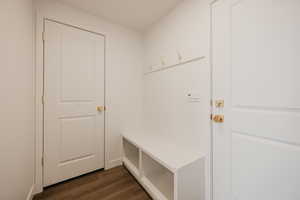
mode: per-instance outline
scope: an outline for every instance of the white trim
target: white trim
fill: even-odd
[[[45,20],[52,20],[52,18],[50,18],[36,10],[36,45],[35,81],[35,135],[36,133],[35,140],[35,183],[34,194],[43,192],[43,170],[42,161],[44,150],[44,140],[43,133],[44,135],[43,125],[44,121],[43,120],[43,114],[44,116],[43,109],[42,98],[44,91],[44,47],[43,40],[44,24]],[[109,169],[115,166],[121,165],[122,161],[114,160],[116,161],[108,161],[108,140],[106,128],[105,129],[105,143],[104,148],[105,148],[104,152],[105,162],[105,169]],[[69,25],[68,23],[61,22],[64,20],[58,20],[53,20],[57,22],[84,30],[90,31],[80,26]],[[105,45],[105,70],[106,68],[106,35],[101,33],[96,32],[104,37]],[[106,80],[106,71],[104,79]],[[105,128],[107,123],[105,119]],[[97,33],[93,31],[89,32]],[[105,96],[105,102],[106,100],[106,94]],[[106,91],[106,85],[105,88]]]
[[[213,56],[212,58],[213,52],[212,46],[213,42],[212,37],[213,31],[213,27],[212,14],[213,6],[218,0],[211,0],[209,4],[209,51],[209,58],[210,78],[210,102],[211,100],[210,109],[210,113],[212,116],[213,110],[213,105],[212,107],[213,101],[213,61],[212,63]],[[214,148],[214,144],[213,139],[214,141],[213,132],[213,124],[211,119],[210,124],[210,147],[209,151],[210,157],[209,163],[210,167],[209,166],[210,173],[205,175],[209,177],[209,185],[206,187],[210,187],[207,189],[209,190],[210,200],[214,200],[214,175],[213,171],[214,161],[213,162],[214,157],[213,148]]]
[[[107,164],[105,166],[105,170],[111,169],[112,168],[117,167],[122,165],[122,160],[123,162],[122,158],[118,158],[120,159],[111,160],[106,162]]]
[[[35,164],[35,183],[36,185],[35,190],[35,194],[39,193],[43,191],[43,168],[42,164],[43,150],[43,107],[41,99],[43,95],[43,25],[43,16],[37,13],[36,18],[36,55],[35,78],[35,98],[36,96],[35,103],[35,129],[36,135]]]
[[[32,200],[34,195],[34,191],[35,185],[32,185],[26,198],[26,200]]]
[[[214,4],[215,4],[221,0],[211,0],[209,4],[209,18],[210,23],[209,32],[209,55],[210,75],[210,99],[212,103],[213,101],[213,46],[212,48],[213,40],[213,23],[212,16],[213,8]],[[210,183],[209,184],[210,200],[214,200],[214,153],[213,148],[214,150],[214,145],[213,128],[213,124],[211,119],[210,124],[210,162],[209,160],[210,168],[210,173],[205,175],[208,176],[209,176]],[[213,106],[211,102],[210,109],[211,115],[213,112]]]

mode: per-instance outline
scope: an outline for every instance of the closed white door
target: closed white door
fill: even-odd
[[[104,106],[104,37],[100,35],[51,21],[45,19],[45,32],[44,59],[45,63],[44,70],[44,174],[44,186],[46,186],[90,172],[104,167],[104,111],[97,110],[97,106]]]
[[[213,122],[213,192],[214,200],[300,200],[300,194],[300,0],[217,0],[212,5],[212,54],[213,76],[213,100],[224,100],[224,107],[214,105],[213,111],[215,115],[224,115],[224,123]]]

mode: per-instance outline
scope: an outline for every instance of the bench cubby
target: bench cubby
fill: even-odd
[[[182,145],[169,143],[166,139],[151,136],[151,138],[136,134],[123,134],[123,163],[128,170],[134,175],[137,180],[151,196],[154,200],[204,200],[205,196],[205,156],[195,149]]]

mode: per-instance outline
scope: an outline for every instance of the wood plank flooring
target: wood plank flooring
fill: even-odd
[[[119,167],[106,171],[99,171],[88,174],[72,180],[68,181],[46,188],[43,193],[39,194],[34,197],[34,200],[152,200],[148,195],[127,170],[123,167]]]

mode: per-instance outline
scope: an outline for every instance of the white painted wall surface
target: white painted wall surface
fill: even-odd
[[[177,50],[184,59],[202,56],[206,58],[197,61],[182,65],[173,68],[144,75],[144,99],[145,125],[151,134],[158,134],[161,136],[165,136],[175,143],[198,148],[207,155],[206,170],[206,199],[210,198],[209,180],[210,154],[210,63],[209,59],[210,23],[210,9],[208,0],[186,0],[160,21],[152,26],[145,35],[146,63],[144,71],[148,71],[150,66],[154,64],[160,63],[160,59],[163,58],[166,66],[178,61]],[[199,102],[190,102],[187,96],[189,92],[200,97]]]
[[[0,39],[0,92],[1,90],[0,109],[1,114],[0,117],[0,161],[0,200],[25,200],[33,187],[34,177],[34,122],[33,118],[34,104],[34,81],[33,48],[33,21],[32,4],[31,0],[0,0],[0,24],[1,28]]]
[[[88,30],[104,34],[106,37],[106,104],[107,108],[106,115],[106,139],[108,150],[106,155],[107,167],[112,167],[121,163],[121,131],[139,129],[141,116],[142,104],[142,77],[143,53],[142,38],[140,34],[136,32],[116,24],[113,24],[75,8],[69,6],[65,4],[50,0],[41,0],[36,2],[38,14],[38,27],[37,34],[38,48],[37,69],[39,74],[41,67],[41,49],[39,43],[42,39],[42,22],[43,17],[80,27]],[[37,155],[40,157],[43,155]]]

